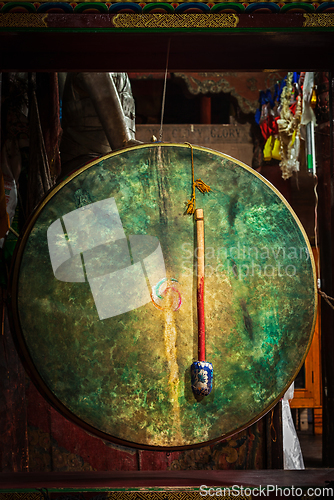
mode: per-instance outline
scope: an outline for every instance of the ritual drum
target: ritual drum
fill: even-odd
[[[154,143],[130,148],[110,154],[81,168],[54,188],[37,208],[18,244],[10,291],[13,322],[20,351],[31,376],[41,391],[60,412],[86,430],[102,438],[133,447],[161,449],[182,449],[216,441],[248,426],[266,413],[282,397],[301,367],[311,342],[317,308],[315,270],[311,249],[304,231],[294,212],[276,189],[260,175],[237,160],[206,148],[181,144]],[[198,254],[195,216],[185,213],[189,201],[204,213],[204,281],[202,319],[205,324],[205,361],[213,366],[212,391],[202,398],[192,390],[191,365],[198,360]],[[192,183],[200,178],[212,191],[202,193]],[[206,381],[204,371],[198,380]]]

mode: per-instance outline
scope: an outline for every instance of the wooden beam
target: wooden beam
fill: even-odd
[[[334,43],[334,26],[320,28],[319,17],[312,18],[314,26],[308,27],[303,14],[266,15],[238,15],[235,27],[221,28],[197,27],[169,28],[118,28],[112,24],[114,17],[106,14],[49,14],[34,20],[35,25],[20,27],[20,22],[13,18],[12,28],[9,21],[0,16],[0,67],[6,71],[164,71],[168,41],[171,40],[169,64],[169,71],[216,71],[241,70],[254,71],[271,70],[279,68],[285,70],[329,70],[333,64],[330,48]],[[19,16],[19,14],[6,14],[5,16]],[[37,13],[30,16],[42,16]]]

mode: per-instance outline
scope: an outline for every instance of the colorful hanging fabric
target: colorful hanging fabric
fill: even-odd
[[[283,179],[287,179],[293,175],[293,173],[299,171],[300,132],[301,106],[301,96],[298,95],[295,102],[290,103],[294,96],[294,89],[293,84],[296,77],[293,72],[289,72],[287,78],[286,86],[283,89],[280,102],[280,117],[277,121],[280,141],[280,149],[281,161],[279,165],[282,171],[282,175]]]
[[[300,123],[302,103],[300,92],[300,75],[296,72],[289,72],[287,76],[280,82],[276,82],[273,95],[269,90],[260,92],[260,107],[255,118],[260,127],[262,135],[265,140],[263,152],[263,157],[264,161],[279,160],[283,178],[286,179],[292,176],[294,172],[298,172],[299,168],[300,134]]]

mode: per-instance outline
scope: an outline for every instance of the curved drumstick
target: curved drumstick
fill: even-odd
[[[205,262],[204,257],[205,253],[204,232],[204,218],[203,209],[196,209],[195,214],[196,225],[197,243],[196,255],[197,257],[197,302],[198,324],[198,361],[193,362],[191,369],[191,378],[192,388],[195,395],[204,396],[208,395],[211,391],[212,387],[213,368],[211,363],[205,361],[205,324],[204,301],[204,289],[205,267]]]

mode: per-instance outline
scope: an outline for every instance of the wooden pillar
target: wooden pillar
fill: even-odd
[[[265,420],[266,452],[266,469],[283,469],[283,434],[282,411],[282,404],[280,400],[264,418]]]
[[[210,96],[202,95],[201,98],[201,110],[200,108],[201,114],[201,124],[211,124],[211,98]]]
[[[318,191],[319,195],[319,208],[318,212],[321,271],[321,290],[333,297],[334,285],[334,253],[334,211],[333,174],[333,115],[333,102],[334,82],[332,73],[319,73],[317,82],[318,88],[317,116],[318,124],[316,131],[317,173],[319,181]],[[323,467],[334,467],[334,383],[334,311],[325,301],[321,300],[322,359],[323,405]]]
[[[25,390],[25,373],[14,344],[9,325],[7,314],[7,296],[5,283],[7,271],[4,258],[3,248],[0,248],[0,276],[1,274],[0,291],[1,330],[0,337],[0,434],[1,438],[0,455],[0,472],[28,472],[28,454],[27,427]],[[0,97],[2,97],[2,92],[3,74],[0,72]],[[0,140],[2,135],[5,136],[5,129],[1,130],[0,124]],[[3,111],[1,104],[2,100],[0,98],[0,118]]]

